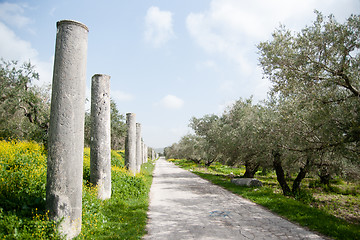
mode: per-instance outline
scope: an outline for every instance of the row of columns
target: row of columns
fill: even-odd
[[[86,68],[88,29],[84,24],[69,20],[57,21],[57,30],[53,76],[48,151],[46,198],[47,209],[52,220],[61,221],[59,231],[69,239],[75,237],[81,232],[82,214],[83,153],[84,149],[85,90],[86,86]],[[91,132],[90,155],[90,182],[97,186],[99,199],[107,199],[111,197],[111,161],[110,76],[103,74],[95,74],[91,81]],[[128,131],[126,139],[125,160],[126,166],[134,175],[140,171],[141,164],[147,161],[148,149],[141,139],[141,124],[135,122],[135,113],[127,113],[127,120]]]
[[[125,142],[125,164],[126,168],[130,170],[133,175],[135,175],[140,172],[142,164],[148,162],[148,148],[144,142],[141,136],[141,123],[136,122],[136,113],[127,113],[126,116],[127,132],[127,136]]]

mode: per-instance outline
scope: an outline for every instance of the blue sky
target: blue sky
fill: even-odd
[[[149,146],[156,148],[168,146],[177,141],[184,135],[190,132],[188,125],[191,117],[201,117],[206,114],[221,114],[225,108],[238,99],[252,96],[256,102],[265,99],[270,86],[269,81],[263,78],[258,63],[257,44],[261,41],[271,40],[271,34],[280,23],[295,31],[299,30],[312,22],[315,18],[314,9],[320,10],[324,15],[334,14],[336,19],[341,23],[352,14],[360,14],[360,0],[253,0],[249,1],[235,0],[108,0],[101,1],[89,0],[36,0],[18,1],[0,1],[0,57],[9,60],[32,61],[40,75],[40,84],[51,83],[57,21],[67,19],[79,21],[88,26],[87,93],[90,97],[90,80],[93,75],[99,73],[111,75],[111,96],[116,102],[121,113],[136,112],[136,120],[141,123],[144,141]]]

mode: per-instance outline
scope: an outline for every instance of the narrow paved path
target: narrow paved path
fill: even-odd
[[[154,174],[153,183],[150,192],[149,221],[147,227],[148,233],[143,239],[161,239],[174,240],[179,239],[183,240],[188,239],[302,239],[322,239],[321,237],[275,215],[257,205],[203,179],[166,161],[161,157],[156,163]]]

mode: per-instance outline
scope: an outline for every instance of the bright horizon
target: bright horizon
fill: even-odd
[[[164,0],[116,1],[77,1],[49,1],[41,0],[15,1],[0,1],[0,56],[6,60],[32,61],[40,75],[40,84],[51,84],[56,32],[56,21],[69,19],[81,22],[89,28],[87,67],[87,96],[90,100],[90,81],[94,74],[101,73],[111,75],[111,96],[115,101],[120,112],[125,115],[129,112],[135,113],[137,122],[141,123],[144,141],[149,147],[162,148],[180,140],[182,136],[190,132],[188,125],[191,117],[201,117],[206,114],[221,114],[225,108],[238,99],[252,96],[256,102],[265,99],[270,86],[269,80],[263,78],[259,65],[256,45],[262,41],[271,40],[271,33],[281,24],[294,31],[298,31],[313,22],[316,18],[315,9],[327,16],[332,13],[337,21],[342,22],[352,14],[360,14],[360,1],[356,0],[337,1],[333,0],[259,0],[249,1],[227,0],[182,0],[168,1]]]

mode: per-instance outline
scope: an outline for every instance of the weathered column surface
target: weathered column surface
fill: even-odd
[[[135,176],[136,172],[136,124],[135,113],[127,113],[126,115],[127,133],[126,139],[125,142],[125,165]]]
[[[110,76],[101,74],[97,74],[92,77],[91,94],[91,132],[90,155],[90,182],[93,184],[98,186],[98,198],[103,200],[111,197],[111,135],[110,122],[111,124],[110,115]]]
[[[145,143],[144,148],[144,152],[145,150],[143,161],[143,163],[146,163],[148,158],[148,147]]]
[[[83,157],[84,145],[84,127],[85,105],[86,75],[87,44],[88,34],[88,29],[84,24],[69,20],[57,21],[57,31],[55,53],[53,76],[50,121],[48,144],[47,180],[46,193],[46,201],[49,212],[50,218],[56,220],[61,220],[60,232],[65,235],[70,239],[78,235],[81,231],[82,203]]]
[[[144,162],[145,154],[145,143],[142,139],[142,146],[141,144],[142,148],[142,160],[141,158],[142,164]]]
[[[146,150],[147,152],[147,153],[145,161],[147,164],[149,157],[149,148],[148,146]]]
[[[142,157],[143,155],[142,150],[141,129],[141,125],[140,123],[136,123],[136,165],[137,173],[139,173],[141,169],[142,161]]]

